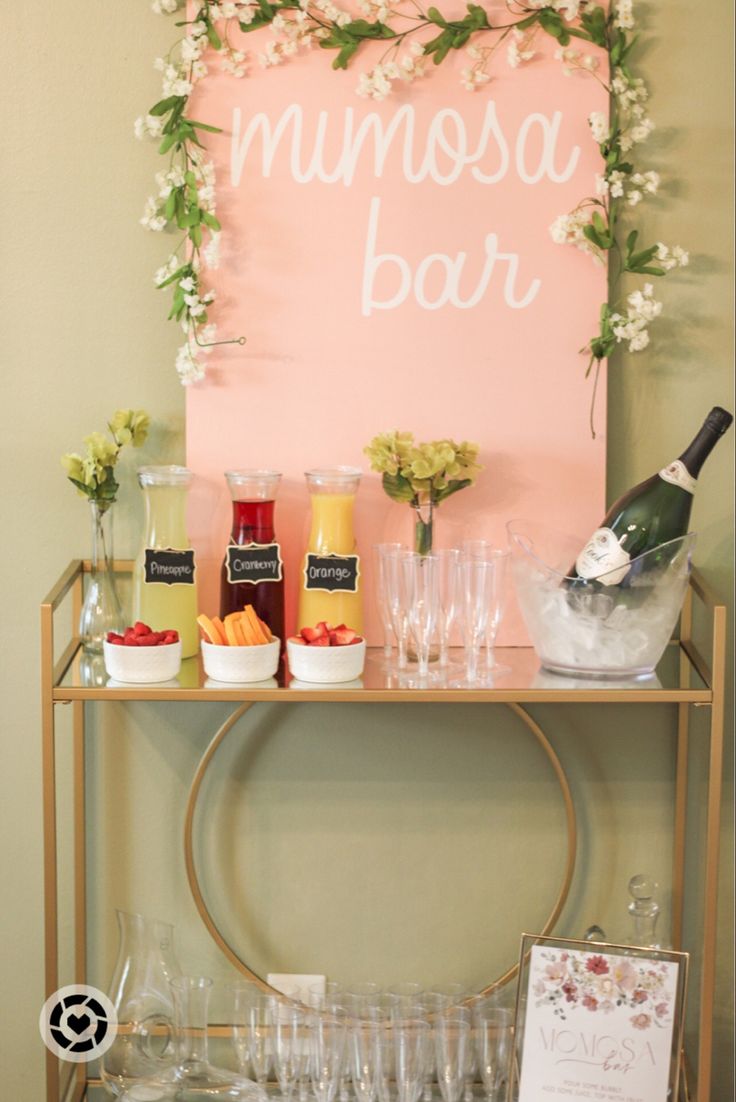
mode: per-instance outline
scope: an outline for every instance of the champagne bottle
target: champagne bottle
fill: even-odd
[[[656,474],[631,489],[616,501],[580,553],[571,572],[572,581],[567,584],[575,587],[575,579],[596,580],[603,586],[626,585],[629,578],[631,561],[662,544],[687,534],[696,479],[704,462],[717,442],[733,421],[732,415],[720,407],[714,407],[691,443],[680,456]]]

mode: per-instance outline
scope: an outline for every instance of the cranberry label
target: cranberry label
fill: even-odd
[[[576,567],[577,573],[584,579],[597,579],[602,585],[615,585],[622,581],[628,571],[631,556],[620,544],[616,535],[610,528],[599,528],[593,534],[577,558]]]
[[[304,569],[304,589],[311,591],[342,592],[357,593],[360,574],[359,555],[346,556],[330,555],[324,556],[308,553]]]
[[[227,579],[230,584],[256,584],[281,581],[283,577],[283,565],[279,543],[263,544],[251,543],[243,545],[228,545],[226,560]]]
[[[193,549],[171,549],[145,548],[144,577],[146,585],[154,583],[169,585],[194,585],[196,567]]]

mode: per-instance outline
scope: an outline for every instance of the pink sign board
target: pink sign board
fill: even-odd
[[[220,567],[229,531],[230,509],[223,471],[238,467],[272,467],[284,472],[276,517],[287,579],[287,631],[293,631],[299,568],[310,508],[303,473],[310,467],[352,463],[365,469],[357,506],[357,541],[363,560],[369,642],[378,640],[371,581],[370,546],[384,539],[411,538],[410,509],[387,499],[362,450],[376,433],[399,428],[423,440],[448,436],[480,442],[483,471],[477,484],[442,504],[435,527],[439,546],[473,535],[502,539],[505,520],[526,516],[587,537],[604,511],[605,437],[592,440],[587,426],[591,388],[579,350],[595,331],[607,272],[580,251],[553,243],[548,226],[594,192],[601,161],[586,120],[591,111],[607,109],[605,92],[595,79],[565,76],[551,44],[529,65],[512,71],[499,51],[493,81],[472,94],[461,86],[462,53],[379,102],[356,96],[358,73],[378,59],[367,52],[345,73],[330,69],[331,54],[319,49],[262,71],[255,62],[243,81],[212,70],[196,91],[192,115],[223,128],[206,139],[217,170],[218,216],[223,225],[221,265],[206,278],[217,292],[218,337],[246,335],[248,344],[213,350],[206,379],[187,391],[187,462],[199,478],[192,502],[191,535],[198,554],[202,609],[216,612]],[[512,614],[500,642],[524,643],[523,629]],[[253,55],[266,44],[267,29],[244,39]],[[605,426],[605,388],[600,386],[597,425]]]

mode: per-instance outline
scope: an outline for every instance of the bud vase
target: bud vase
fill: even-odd
[[[412,506],[416,514],[415,523],[415,530],[414,549],[416,553],[424,555],[431,553],[433,541],[433,518],[434,504],[431,500],[421,504]]]
[[[122,632],[125,626],[120,602],[116,589],[113,568],[113,516],[112,503],[101,503],[91,499],[90,503],[91,531],[91,565],[79,622],[79,635],[85,650],[89,652],[101,652],[104,639],[109,631]]]

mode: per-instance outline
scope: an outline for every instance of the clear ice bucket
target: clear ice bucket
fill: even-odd
[[[590,581],[569,577],[569,571],[586,540],[560,533],[537,522],[518,520],[507,525],[512,556],[512,569],[519,606],[536,653],[545,668],[556,673],[597,678],[646,677],[653,672],[671,638],[680,613],[688,585],[696,533],[664,543],[632,560],[624,581],[616,585],[604,575]]]

